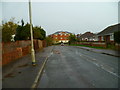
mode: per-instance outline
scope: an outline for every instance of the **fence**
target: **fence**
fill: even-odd
[[[2,43],[2,64],[3,66],[20,58],[30,53],[31,51],[31,41],[29,40],[25,40],[23,41],[19,41],[6,43]],[[45,43],[45,41],[38,40],[34,40],[34,49],[36,50],[41,49],[46,46]]]

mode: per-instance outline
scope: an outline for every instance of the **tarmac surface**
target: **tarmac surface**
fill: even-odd
[[[72,46],[54,46],[52,56],[48,58],[48,61],[44,69],[43,74],[37,88],[118,88],[118,80],[120,77],[118,73],[118,63],[120,64],[118,61],[118,57],[116,57],[109,55],[98,53],[88,50],[79,48],[80,47]]]

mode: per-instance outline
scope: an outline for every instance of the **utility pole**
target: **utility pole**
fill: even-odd
[[[32,61],[32,65],[35,66],[36,64],[35,56],[34,45],[33,40],[33,36],[32,23],[32,17],[31,4],[31,0],[29,0],[29,13],[30,25],[31,38],[31,53]]]

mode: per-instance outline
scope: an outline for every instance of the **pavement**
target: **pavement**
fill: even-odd
[[[35,55],[36,59],[36,66],[32,66],[31,56],[30,54],[19,59],[14,62],[11,63],[6,66],[2,67],[2,86],[3,90],[5,88],[30,88],[34,87],[35,89],[35,85],[37,85],[38,80],[37,81],[36,83],[36,79],[40,79],[39,78],[41,73],[38,75],[38,73],[39,73],[44,62],[50,54],[52,50],[53,47],[51,46],[52,47],[47,47],[41,50],[42,51],[38,51],[35,53],[36,57]]]
[[[76,46],[82,49],[89,50],[87,51],[92,51],[98,53],[105,54],[117,57],[120,57],[120,51],[113,50],[107,49],[98,49],[86,47],[80,46]]]

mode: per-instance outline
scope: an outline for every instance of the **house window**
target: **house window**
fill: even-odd
[[[114,35],[112,33],[110,36],[110,40],[114,40]]]
[[[57,40],[57,37],[56,38]]]
[[[101,41],[104,41],[103,35],[101,38]]]
[[[63,39],[62,36],[61,39]]]

